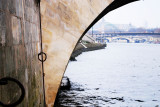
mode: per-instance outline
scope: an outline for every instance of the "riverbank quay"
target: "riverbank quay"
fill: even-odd
[[[104,44],[98,43],[85,43],[81,44],[83,43],[78,43],[78,44],[75,49],[73,53],[72,54],[71,58],[69,59],[72,61],[76,61],[75,57],[76,57],[84,52],[92,51],[102,49],[106,49],[104,48],[108,45]],[[60,90],[67,90],[71,88],[71,86],[70,81],[68,77],[64,76],[61,83]]]
[[[107,44],[95,43],[78,43],[71,56],[70,61],[76,61],[76,57],[84,52],[92,51],[101,49],[105,49],[106,46],[107,48]]]

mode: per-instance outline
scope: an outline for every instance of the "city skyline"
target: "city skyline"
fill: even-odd
[[[132,3],[129,4],[121,7],[117,9],[112,11],[105,16],[104,15],[104,19],[108,22],[115,24],[131,24],[137,27],[150,28],[160,28],[160,11],[157,10],[160,10],[160,5],[159,7],[160,1],[160,0],[142,0]]]
[[[91,33],[93,29],[94,33],[95,32],[102,32],[100,33],[109,32],[139,32],[154,33],[160,33],[160,28],[149,28],[137,27],[131,24],[115,24],[108,22],[103,18],[95,24],[92,28],[92,29],[90,29],[88,33]]]

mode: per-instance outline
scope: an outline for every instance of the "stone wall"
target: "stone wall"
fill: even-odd
[[[35,0],[0,0],[0,79],[4,77],[11,77],[16,79],[22,83],[25,88],[25,93],[26,91],[25,97],[23,101],[19,106],[20,107],[38,107],[43,106],[43,97],[42,78],[41,63],[38,59],[37,56],[40,51],[40,30],[39,9]],[[7,103],[11,103],[17,100],[21,94],[19,89],[14,82],[9,82],[8,85],[0,86],[0,101],[7,104]]]

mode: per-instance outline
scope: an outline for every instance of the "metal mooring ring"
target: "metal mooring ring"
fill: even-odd
[[[10,81],[14,82],[18,85],[21,90],[21,95],[19,99],[15,102],[10,104],[5,104],[1,102],[0,103],[1,106],[6,107],[14,107],[20,104],[23,100],[25,96],[25,90],[22,84],[17,80],[13,78],[9,77],[5,77],[5,78],[0,79],[0,85],[7,85],[8,83],[8,81]]]
[[[42,52],[41,51],[38,55],[38,59],[42,62],[46,61],[47,57],[46,53]],[[43,60],[44,59],[40,59],[41,54],[42,55],[45,55],[45,59]]]

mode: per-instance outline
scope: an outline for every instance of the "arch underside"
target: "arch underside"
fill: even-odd
[[[121,6],[131,2],[136,1],[137,0],[82,0],[84,1],[78,0],[42,0],[41,3],[41,14],[42,20],[41,18],[42,26],[42,31],[43,49],[44,51],[47,55],[47,59],[44,63],[45,81],[45,88],[46,100],[47,106],[53,106],[61,81],[71,55],[75,47],[78,42],[93,25],[106,14],[111,11]]]

